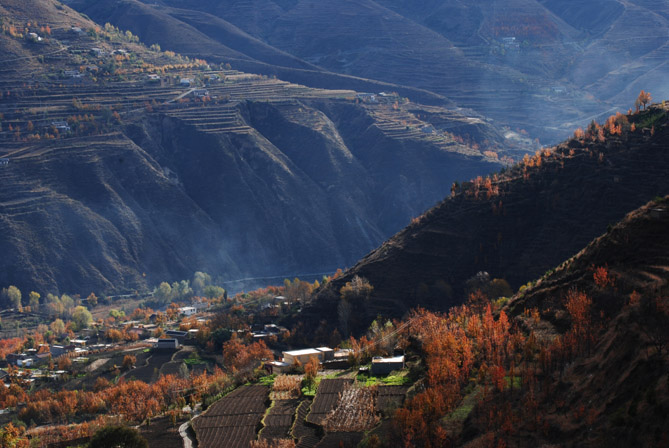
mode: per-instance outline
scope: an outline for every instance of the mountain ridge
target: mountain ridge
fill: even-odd
[[[361,260],[353,267],[317,292],[313,310],[307,312],[308,317],[332,313],[339,300],[339,289],[356,276],[364,277],[374,288],[362,314],[360,325],[379,314],[397,317],[417,306],[443,310],[463,302],[467,291],[467,281],[486,270],[492,278],[506,279],[514,289],[541,275],[574,254],[632,209],[645,203],[649,198],[666,193],[669,189],[665,174],[669,168],[666,147],[668,124],[666,106],[656,105],[639,114],[617,119],[627,122],[628,129],[598,141],[597,130],[585,137],[573,138],[550,151],[545,150],[500,174],[463,183],[454,187],[455,194],[427,212]],[[635,132],[629,130],[631,124],[640,125]],[[654,122],[652,130],[641,126]]]

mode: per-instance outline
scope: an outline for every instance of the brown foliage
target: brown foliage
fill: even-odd
[[[260,361],[273,359],[272,351],[266,345],[264,341],[253,342],[253,344],[245,345],[235,332],[230,340],[223,344],[223,352],[225,367],[232,372],[240,372],[247,373],[251,371],[259,365]]]

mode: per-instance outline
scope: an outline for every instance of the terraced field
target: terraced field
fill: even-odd
[[[336,408],[339,401],[340,395],[346,388],[353,384],[353,379],[323,379],[319,385],[317,393],[306,420],[307,422],[315,424],[322,425],[330,412]]]
[[[147,383],[151,383],[157,380],[163,366],[170,362],[174,353],[173,351],[154,351],[148,358],[145,365],[129,371],[124,375],[128,378],[132,378],[143,381]]]
[[[259,438],[269,440],[286,438],[290,437],[290,433],[295,419],[298,407],[301,402],[299,399],[291,399],[289,400],[276,400],[271,408],[263,420],[263,428],[259,434]]]
[[[247,448],[251,440],[255,440],[257,429],[268,405],[268,398],[269,388],[265,386],[242,386],[215,403],[203,414],[193,421],[193,426],[195,430],[199,448],[216,448],[220,447],[241,448]]]
[[[409,387],[407,386],[382,386],[377,388],[376,407],[376,412],[387,415],[395,409],[402,405]]]
[[[312,400],[308,399],[302,401],[298,407],[295,422],[292,431],[292,436],[297,442],[296,448],[312,448],[317,445],[321,438],[318,433],[316,425],[308,423],[306,420],[313,402]]]

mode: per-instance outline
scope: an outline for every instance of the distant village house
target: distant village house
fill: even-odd
[[[161,338],[155,343],[154,348],[154,349],[163,350],[175,350],[179,348],[179,343],[177,339],[171,338],[169,339],[165,338]]]
[[[59,131],[64,131],[69,132],[71,129],[67,122],[65,121],[53,121],[50,125],[54,127]]]
[[[166,332],[165,330],[165,335],[175,339],[176,340],[183,340],[187,338],[188,337],[188,333],[187,331],[173,330],[167,330]]]
[[[81,78],[82,76],[82,74],[77,70],[66,70],[63,72],[66,77],[77,78]]]
[[[185,306],[187,307],[183,307],[179,308],[179,313],[185,316],[191,316],[197,313],[197,309],[195,307],[191,306]]]
[[[194,97],[198,98],[207,97],[209,96],[209,94],[208,90],[204,89],[195,89],[192,93]]]
[[[282,353],[283,357],[283,362],[292,365],[296,364],[298,362],[303,365],[309,362],[310,358],[316,358],[321,363],[325,361],[334,359],[334,350],[327,347],[320,347],[318,348],[311,348],[299,350],[285,351]]]
[[[372,360],[372,364],[371,371],[372,375],[387,375],[392,372],[403,369],[405,365],[405,357],[403,355],[386,358],[382,357],[374,357]]]
[[[376,94],[372,93],[358,93],[357,96],[358,99],[364,102],[376,103],[377,102],[376,98]]]

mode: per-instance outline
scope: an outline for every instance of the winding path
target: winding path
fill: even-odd
[[[197,444],[191,438],[188,432],[188,427],[191,421],[187,421],[182,424],[178,429],[179,433],[183,440],[183,447],[186,448],[192,448],[196,446]]]

